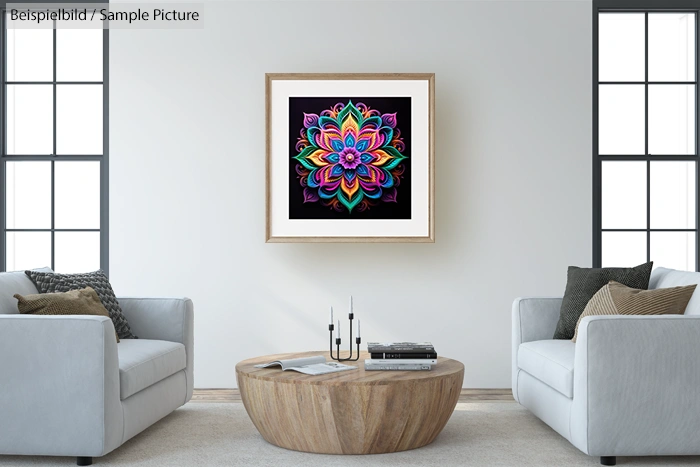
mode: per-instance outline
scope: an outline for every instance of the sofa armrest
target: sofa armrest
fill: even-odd
[[[520,344],[533,341],[551,339],[554,334],[559,317],[562,298],[554,297],[527,297],[515,299],[512,306],[512,389],[514,398],[518,400],[517,378],[519,373],[517,357]]]
[[[118,300],[131,329],[133,334],[140,338],[147,339],[162,340],[181,343],[185,346],[186,356],[187,394],[186,401],[190,401],[193,390],[194,341],[193,320],[193,302],[188,298],[145,298],[125,297]]]
[[[561,304],[563,299],[560,297],[532,297],[530,298],[518,298],[514,300],[512,307],[513,341],[519,346],[521,343],[548,339],[552,339],[559,319]]]
[[[700,429],[700,358],[700,316],[667,315],[657,316],[616,316],[588,316],[581,321],[575,350],[574,393],[571,421],[572,442],[583,451],[593,456],[695,454],[700,453],[700,439],[696,436]]]
[[[44,316],[11,314],[0,316],[0,450],[0,454],[83,456],[102,456],[122,443],[123,415],[121,410],[117,344],[114,327],[110,318],[98,316]]]

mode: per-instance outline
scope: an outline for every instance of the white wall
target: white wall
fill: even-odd
[[[110,60],[110,240],[111,276],[117,295],[190,296],[195,303],[195,387],[235,387],[235,362],[257,355],[327,348],[327,307],[343,310],[351,292],[363,325],[363,340],[431,340],[440,354],[460,359],[466,366],[464,387],[510,387],[510,302],[520,295],[562,295],[568,264],[591,265],[591,2],[384,2],[237,2],[207,4],[205,30],[112,30]],[[264,76],[265,72],[436,72],[436,244],[264,244]]]

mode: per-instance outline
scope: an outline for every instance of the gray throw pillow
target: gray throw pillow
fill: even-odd
[[[40,293],[46,293],[65,292],[90,287],[95,290],[103,306],[106,308],[113,323],[119,339],[132,339],[137,338],[132,333],[129,325],[123,313],[111,286],[105,274],[101,271],[79,274],[68,274],[46,273],[30,270],[24,272],[34,283]]]
[[[572,339],[574,335],[579,318],[590,300],[600,289],[612,280],[635,289],[648,289],[653,262],[649,262],[632,268],[582,268],[571,266],[568,269],[566,289],[560,310],[560,316],[553,339]]]

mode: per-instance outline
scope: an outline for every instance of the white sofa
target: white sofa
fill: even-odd
[[[36,294],[38,290],[24,272],[0,273],[0,454],[59,456],[76,456],[78,465],[91,465],[92,458],[105,455],[190,400],[193,390],[193,306],[191,300],[184,298],[118,298],[133,333],[140,339],[122,339],[120,343],[116,342],[114,326],[109,318],[100,316],[51,316],[19,315],[13,294]]]
[[[591,456],[600,456],[602,465],[615,465],[618,456],[700,455],[700,291],[696,290],[687,307],[685,315],[643,316],[590,316],[581,321],[577,342],[552,339],[559,316],[562,298],[519,298],[514,301],[512,311],[512,385],[514,398],[584,453]],[[700,273],[658,268],[652,272],[649,289],[653,289],[700,283]]]

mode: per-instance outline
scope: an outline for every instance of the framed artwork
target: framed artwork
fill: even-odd
[[[434,74],[266,74],[266,242],[434,242]]]

